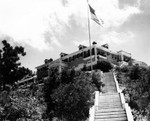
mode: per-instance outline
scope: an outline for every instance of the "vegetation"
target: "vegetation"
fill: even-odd
[[[52,100],[53,98],[55,105],[56,103],[55,112],[56,116],[60,119],[64,121],[84,121],[88,118],[89,114],[89,110],[92,105],[93,105],[93,101],[91,98],[94,91],[90,81],[87,77],[86,79],[86,74],[82,73],[79,77],[77,77],[73,83],[63,84],[60,85],[55,91],[52,95]]]
[[[109,72],[109,70],[111,70],[113,68],[110,62],[108,61],[98,61],[96,66],[93,68],[98,69],[99,69],[104,72]]]
[[[91,74],[87,73],[83,71],[67,70],[68,71],[64,70],[59,74],[57,69],[53,68],[50,70],[49,77],[49,78],[45,83],[44,87],[45,101],[47,105],[47,109],[46,111],[47,117],[51,120],[55,117],[63,121],[71,121],[69,120],[76,121],[85,121],[85,119],[87,119],[89,115],[89,110],[90,108],[93,104],[93,96],[94,90],[100,87],[101,83],[96,82],[99,81],[100,77],[95,77],[95,79],[94,81],[92,77],[91,79]]]
[[[17,88],[16,90],[5,91],[1,92],[0,97],[0,120],[3,121],[7,120],[12,121],[27,121],[40,120],[42,119],[42,115],[46,109],[46,104],[44,102],[41,86],[40,88],[36,87],[35,86],[33,90],[33,88],[21,89]],[[34,89],[34,93],[33,91]]]
[[[137,65],[133,66],[128,66],[121,68],[117,68],[118,75],[118,79],[120,84],[125,87],[123,91],[126,97],[126,101],[128,102],[130,106],[133,110],[134,118],[135,120],[139,120],[139,115],[143,117],[147,117],[147,121],[148,120],[150,119],[150,85],[150,68],[140,67]]]
[[[25,56],[26,54],[23,47],[21,46],[16,46],[14,47],[9,44],[6,40],[3,40],[2,43],[3,47],[0,50],[0,120],[3,121],[7,120],[16,121],[21,120],[19,121],[26,120],[33,120],[41,119],[44,109],[46,109],[46,108],[42,95],[43,95],[41,90],[37,88],[37,90],[34,85],[33,87],[31,84],[30,88],[23,89],[15,87],[13,83],[19,80],[20,80],[27,75],[29,76],[32,75],[32,71],[27,68],[23,67],[19,61],[21,56]]]
[[[100,93],[102,90],[102,88],[104,85],[101,80],[102,76],[102,74],[100,70],[95,70],[92,74],[92,82],[95,86],[96,88]]]
[[[20,56],[24,56],[27,54],[24,52],[24,48],[22,46],[18,47],[20,46],[13,47],[5,40],[2,41],[3,47],[4,48],[0,49],[0,89],[2,86],[4,90],[6,85],[7,84],[11,84],[11,85],[16,81],[22,79],[25,75],[30,74],[32,74],[31,70],[30,70],[27,68],[19,66],[22,64],[18,61],[20,60]]]
[[[28,87],[26,86],[14,87],[13,84],[27,75],[31,75],[32,73],[28,68],[22,67],[19,61],[21,56],[25,56],[24,48],[20,46],[12,47],[6,40],[2,40],[3,47],[0,51],[0,87],[2,87],[0,94],[0,120],[3,121],[7,120],[16,121],[31,121],[36,120],[40,121],[45,120],[53,120],[53,118],[57,118],[58,120],[65,121],[85,121],[89,116],[89,111],[90,107],[94,104],[94,91],[97,90],[101,91],[100,88],[102,85],[101,80],[101,76],[98,71],[92,73],[88,73],[83,69],[85,71],[75,71],[74,69],[68,70],[63,70],[60,74],[58,69],[54,67],[49,70],[49,75],[48,79],[44,82],[44,86],[32,83],[30,83]],[[45,60],[45,64],[46,63],[53,60],[52,59],[48,60]]]

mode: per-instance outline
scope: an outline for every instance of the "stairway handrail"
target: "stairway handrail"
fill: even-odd
[[[94,105],[90,108],[89,115],[90,113],[89,117],[89,121],[94,121],[95,111],[97,110],[98,106],[98,101],[99,95],[99,91],[95,91],[95,96]]]
[[[119,87],[119,85],[114,72],[112,72],[116,86],[118,94],[119,93],[121,92],[121,91]]]
[[[97,106],[98,106],[98,101],[99,95],[99,91],[95,91],[95,101],[94,105]]]
[[[117,82],[116,75],[114,73],[115,72],[112,72],[113,74],[114,79],[116,86],[118,94],[119,93],[122,105],[123,108],[125,109],[128,121],[133,121],[133,116],[131,112],[131,108],[129,107],[128,103],[125,103],[125,99],[124,96],[119,87],[118,80]]]
[[[120,92],[119,94],[121,99],[121,103],[122,103],[124,109],[125,99],[123,93]]]
[[[133,118],[133,116],[131,112],[131,108],[129,107],[128,103],[125,103],[125,109],[127,116],[128,121],[134,121]]]

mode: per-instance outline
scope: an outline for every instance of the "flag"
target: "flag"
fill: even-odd
[[[104,22],[102,19],[98,19],[98,18],[95,13],[95,11],[89,4],[89,7],[91,15],[91,19],[92,19],[98,24],[102,26],[103,26]]]

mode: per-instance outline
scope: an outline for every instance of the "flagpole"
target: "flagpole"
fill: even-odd
[[[92,61],[92,57],[91,56],[92,56],[91,43],[91,36],[90,29],[90,25],[89,12],[89,6],[87,5],[87,9],[88,17],[88,28],[89,40],[90,49],[90,53],[91,66],[91,72],[93,70]],[[88,5],[88,0],[87,1],[87,3]]]

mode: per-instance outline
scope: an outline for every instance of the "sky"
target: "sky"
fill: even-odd
[[[68,53],[68,54],[78,50],[78,45],[83,44],[89,47],[88,30],[88,11],[87,0],[0,0],[0,41],[6,39],[12,46],[16,46],[16,45],[24,47],[27,55],[21,58],[21,62],[23,66],[27,67],[33,70],[38,66],[44,63],[45,59],[53,58],[54,60],[58,58],[60,53],[63,52]],[[107,43],[112,51],[116,51],[123,50],[132,54],[132,57],[137,60],[145,62],[150,65],[150,13],[149,9],[150,7],[150,0],[89,0],[89,4],[95,9],[96,16],[104,21],[104,27],[102,27],[92,20],[90,18],[90,26],[91,40],[96,42],[100,45]],[[0,43],[0,49],[2,46],[1,41]]]

